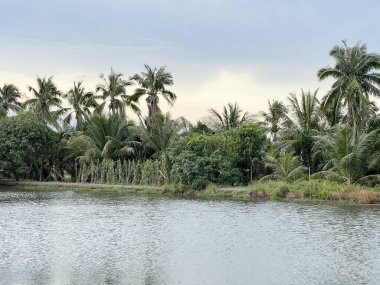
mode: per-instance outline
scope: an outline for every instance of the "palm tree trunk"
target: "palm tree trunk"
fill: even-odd
[[[354,119],[353,126],[353,132],[351,144],[352,147],[355,146],[357,138],[357,126],[356,119]]]
[[[76,115],[76,119],[77,123],[76,126],[76,131],[79,131],[83,130],[82,117],[77,111]]]
[[[349,118],[351,121],[352,131],[352,135],[350,141],[350,146],[352,147],[356,144],[357,136],[357,124],[355,111],[353,106],[350,106],[348,109],[348,114]]]

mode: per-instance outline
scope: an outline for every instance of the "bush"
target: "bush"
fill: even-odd
[[[191,184],[191,188],[195,190],[200,190],[205,189],[209,182],[208,181],[208,180],[203,177],[199,177],[201,178],[197,178],[193,180]]]
[[[281,188],[276,188],[270,192],[271,198],[274,199],[284,199],[286,196],[290,191],[287,185],[283,185],[279,187]]]
[[[174,183],[181,183],[188,187],[195,189],[204,189],[210,183],[225,185],[240,185],[248,182],[246,170],[253,171],[253,175],[258,175],[257,170],[261,168],[263,151],[266,144],[264,134],[254,124],[245,124],[226,133],[206,134],[193,133],[188,136],[180,138],[172,142],[168,152],[172,162],[171,177]]]
[[[5,177],[11,177],[17,179],[22,178],[43,179],[48,176],[53,164],[51,160],[54,148],[58,141],[58,138],[54,132],[45,125],[39,122],[36,116],[30,113],[25,113],[16,116],[7,118],[1,121],[0,128],[0,169]]]
[[[290,192],[288,186],[281,186],[278,192],[278,197],[283,198],[285,198],[288,193]]]

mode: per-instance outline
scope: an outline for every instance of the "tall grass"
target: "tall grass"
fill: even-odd
[[[304,180],[298,180],[291,183],[269,181],[265,183],[260,183],[256,182],[251,184],[249,187],[253,191],[264,191],[267,195],[273,199],[278,199],[287,198],[291,199],[298,198],[310,200],[334,201],[338,200],[355,202],[361,204],[365,204],[380,203],[380,193],[379,189],[369,187],[357,184],[350,184],[342,183],[326,180],[312,180],[308,181]],[[287,191],[283,190],[287,189]]]

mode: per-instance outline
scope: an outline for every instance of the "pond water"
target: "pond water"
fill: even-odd
[[[228,201],[214,201],[175,199],[110,193],[45,191],[0,191],[0,284],[214,284],[356,284],[380,284],[380,207],[363,207],[266,202],[260,203]]]

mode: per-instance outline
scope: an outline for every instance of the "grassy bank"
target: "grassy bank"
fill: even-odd
[[[311,180],[309,181],[297,181],[292,183],[276,182],[254,183],[249,186],[249,189],[258,196],[265,196],[269,199],[280,200],[302,200],[325,201],[341,201],[362,204],[380,204],[380,188],[376,187],[374,188],[356,184],[346,184],[325,180]]]
[[[313,180],[309,181],[298,181],[291,183],[277,182],[253,183],[245,187],[221,187],[211,184],[205,189],[200,191],[185,189],[179,185],[150,186],[132,185],[121,185],[78,183],[40,182],[31,182],[27,181],[15,183],[3,183],[1,188],[10,187],[20,190],[60,190],[83,191],[95,191],[139,194],[150,195],[159,195],[206,199],[224,199],[250,201],[270,200],[289,201],[313,201],[336,202],[359,204],[380,204],[380,187],[372,188],[360,185],[350,185],[324,180]]]

